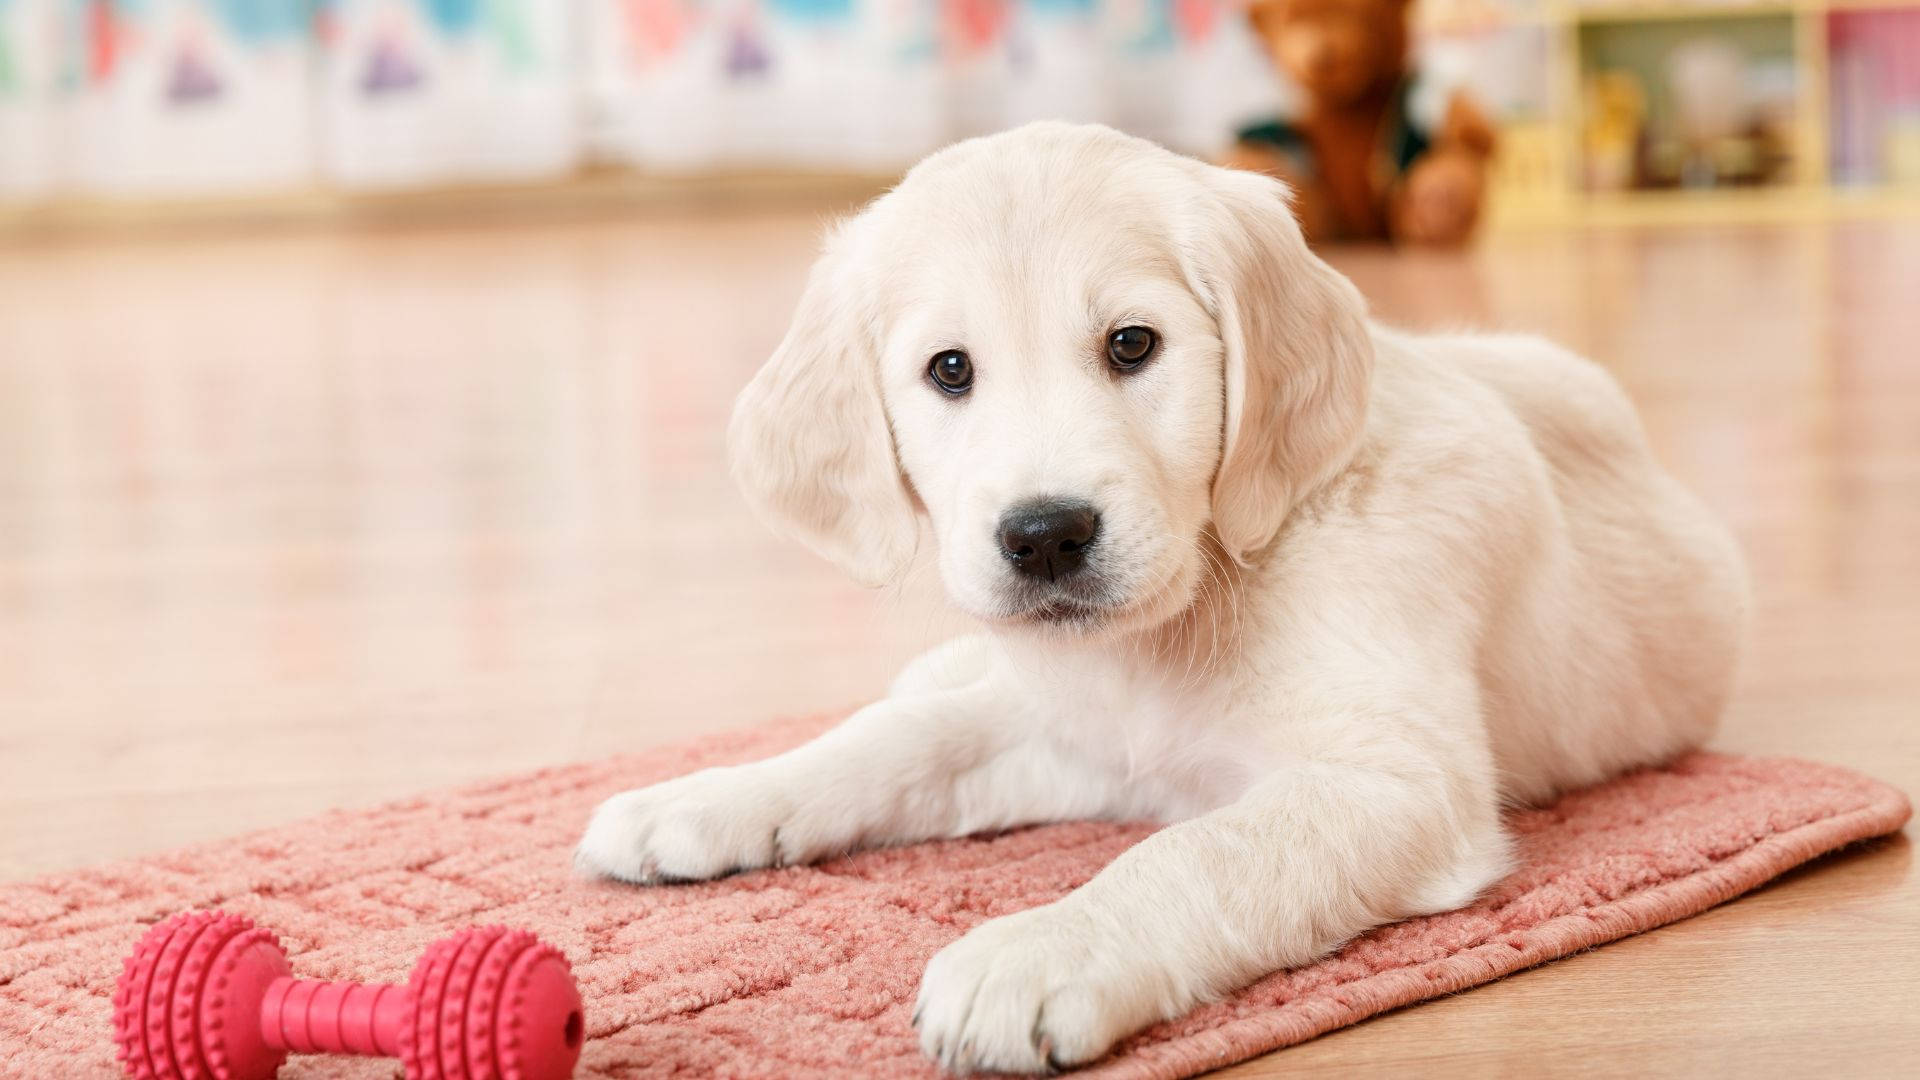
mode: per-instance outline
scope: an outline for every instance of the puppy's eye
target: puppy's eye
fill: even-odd
[[[1144,364],[1152,356],[1157,344],[1157,336],[1151,329],[1141,326],[1127,326],[1115,330],[1108,336],[1107,349],[1111,365],[1118,371],[1130,371]]]
[[[956,396],[967,393],[973,381],[973,371],[970,359],[966,353],[958,350],[948,350],[936,354],[930,362],[929,377],[936,387],[946,393]]]

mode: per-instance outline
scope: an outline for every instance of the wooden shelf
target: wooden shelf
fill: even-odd
[[[1743,2],[1690,4],[1684,3],[1614,3],[1569,5],[1564,20],[1582,24],[1672,21],[1694,21],[1712,19],[1790,17],[1817,9],[1824,11],[1826,5],[1780,0],[1752,3]]]
[[[1829,16],[1834,12],[1920,10],[1920,0],[1729,0],[1723,3],[1674,0],[1597,0],[1591,3],[1546,0],[1536,5],[1514,5],[1503,19],[1495,5],[1438,11],[1426,32],[1472,38],[1508,28],[1545,33],[1547,77],[1543,117],[1509,126],[1508,151],[1527,154],[1524,168],[1508,169],[1496,185],[1488,220],[1493,228],[1572,224],[1657,224],[1690,222],[1819,220],[1828,218],[1920,215],[1920,185],[1889,185],[1863,189],[1830,187]],[[1584,80],[1582,34],[1589,27],[1758,18],[1791,20],[1794,90],[1792,138],[1792,180],[1772,187],[1671,190],[1590,191],[1582,185]]]

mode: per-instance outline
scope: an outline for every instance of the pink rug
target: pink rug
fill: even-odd
[[[566,952],[582,984],[589,1026],[581,1077],[923,1077],[933,1073],[916,1048],[908,1017],[923,964],[938,948],[986,918],[1048,902],[1074,887],[1151,830],[1132,825],[1070,824],[853,856],[815,867],[752,873],[719,883],[646,889],[579,882],[570,877],[569,849],[588,812],[605,794],[702,766],[755,758],[797,743],[826,721],[794,721],[620,760],[556,769],[372,810],[348,812],[175,853],[0,888],[0,1077],[38,1079],[116,1076],[108,1002],[123,956],[149,924],[180,909],[222,907],[278,929],[300,975],[403,981],[418,953],[451,926],[494,921],[531,928]],[[1107,1077],[1176,1077],[1216,1068],[1377,1014],[1698,913],[1833,848],[1898,829],[1910,813],[1901,793],[1846,770],[1803,762],[1702,754],[1568,797],[1551,808],[1514,813],[1523,868],[1470,909],[1382,928],[1316,965],[1266,978],[1230,1000],[1142,1033],[1087,1073]],[[394,1076],[390,1063],[294,1057],[283,1077]]]

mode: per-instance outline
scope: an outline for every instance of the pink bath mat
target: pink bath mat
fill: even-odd
[[[585,1077],[931,1077],[908,1021],[922,966],[936,950],[982,920],[1059,898],[1151,830],[1133,825],[1069,824],[853,856],[817,866],[751,873],[718,883],[646,888],[579,882],[570,875],[570,848],[592,807],[609,793],[704,766],[757,758],[798,743],[827,721],[795,721],[608,762],[555,769],[371,810],[343,812],[233,840],[0,889],[0,1077],[114,1077],[109,998],[124,955],[150,923],[183,909],[222,907],[278,929],[301,976],[404,981],[417,954],[451,927],[489,921],[530,928],[566,952],[582,985],[589,1036],[578,1075]],[[1316,965],[1267,978],[1230,999],[1136,1035],[1087,1075],[1170,1078],[1194,1074],[1700,912],[1840,845],[1897,830],[1910,813],[1901,793],[1844,769],[1798,761],[1699,754],[1512,816],[1522,868],[1469,909],[1382,928]],[[295,1056],[283,1077],[393,1077],[394,1064]]]

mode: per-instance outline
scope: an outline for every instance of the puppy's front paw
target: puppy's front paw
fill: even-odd
[[[584,874],[643,884],[713,878],[737,871],[784,864],[791,860],[793,849],[783,843],[783,829],[793,817],[793,806],[779,785],[756,765],[709,769],[645,788],[628,791],[606,800],[595,812],[575,853],[575,867]]]
[[[924,1052],[949,1070],[1047,1073],[1089,1062],[1105,1053],[1115,1041],[1168,1012],[1164,978],[1151,961],[1100,930],[1098,921],[1070,908],[1071,900],[986,922],[933,956],[923,977],[914,1020]]]

